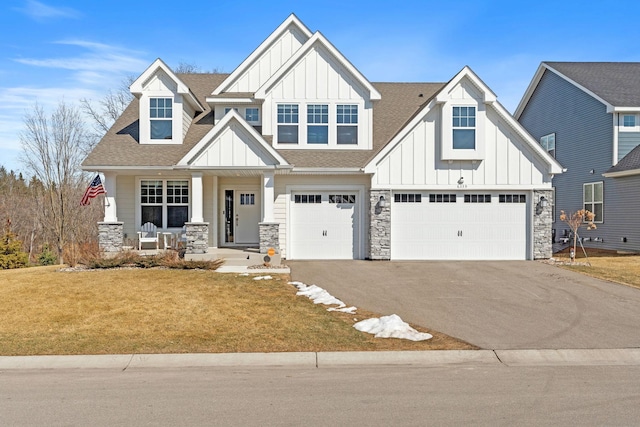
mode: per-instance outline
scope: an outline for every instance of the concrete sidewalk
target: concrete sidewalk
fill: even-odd
[[[138,369],[155,368],[229,367],[233,366],[254,367],[288,367],[321,368],[336,366],[369,366],[374,365],[385,366],[411,365],[420,366],[470,365],[536,366],[640,366],[640,347],[629,349],[592,349],[526,350],[477,350],[348,352],[303,352],[281,353],[233,353],[211,354],[134,354],[112,355],[28,356],[0,356],[0,372],[4,370],[75,369],[104,369],[121,371]]]

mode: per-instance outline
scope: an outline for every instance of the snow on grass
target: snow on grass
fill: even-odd
[[[432,334],[418,332],[405,322],[396,314],[375,318],[367,319],[354,324],[354,328],[360,331],[373,334],[378,338],[395,338],[406,339],[414,341],[422,341],[432,338]],[[338,307],[329,307],[326,311],[337,311],[352,314],[356,313],[357,308],[353,306],[347,307],[345,303],[334,297],[325,290],[315,285],[307,285],[301,282],[296,281],[288,283],[295,286],[298,290],[297,295],[306,296],[316,304],[333,305]]]
[[[253,280],[272,280],[273,278],[272,276],[268,275],[264,276],[258,276],[253,278]]]
[[[414,341],[424,341],[432,338],[431,334],[419,332],[414,329],[400,318],[397,314],[393,314],[388,316],[384,316],[380,318],[372,318],[361,321],[355,324],[354,326],[357,330],[373,334],[378,338],[397,338],[406,339]]]

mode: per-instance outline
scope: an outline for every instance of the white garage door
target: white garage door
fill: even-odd
[[[391,217],[391,258],[399,260],[522,260],[527,259],[528,237],[528,215],[529,195],[508,193],[434,193],[420,192],[418,193],[397,193],[393,194]]]
[[[292,193],[290,203],[290,235],[288,239],[287,258],[292,259],[359,259],[358,212],[359,201],[356,192],[319,192],[307,191]]]

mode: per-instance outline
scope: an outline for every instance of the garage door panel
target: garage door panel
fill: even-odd
[[[466,259],[491,260],[527,259],[527,203],[499,203],[499,193],[491,194],[490,202],[484,203],[465,202],[464,193],[456,193],[455,202],[441,203],[429,201],[429,193],[422,192],[420,203],[401,203],[396,197],[392,205],[391,248],[391,259],[417,260],[421,259],[446,260]],[[485,199],[478,196],[472,200]]]
[[[290,209],[291,233],[289,245],[291,259],[352,259],[358,257],[359,237],[358,239],[357,203],[356,192],[317,192],[313,194],[320,196],[319,200],[313,199],[314,203],[303,202],[299,196],[296,201],[296,193],[292,194]],[[310,195],[309,191],[304,193]]]

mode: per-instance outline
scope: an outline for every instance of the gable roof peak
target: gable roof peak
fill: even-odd
[[[231,87],[236,80],[243,75],[246,70],[257,60],[261,57],[263,53],[287,31],[290,27],[294,27],[308,39],[312,36],[312,33],[306,25],[292,12],[252,53],[217,87],[213,91],[210,95],[219,95]]]
[[[204,111],[204,107],[197,99],[190,90],[189,88],[171,69],[162,59],[158,58],[130,85],[130,92],[137,97],[143,93],[145,84],[151,78],[160,71],[166,74],[176,85],[178,94],[184,95],[185,99],[198,111]]]

